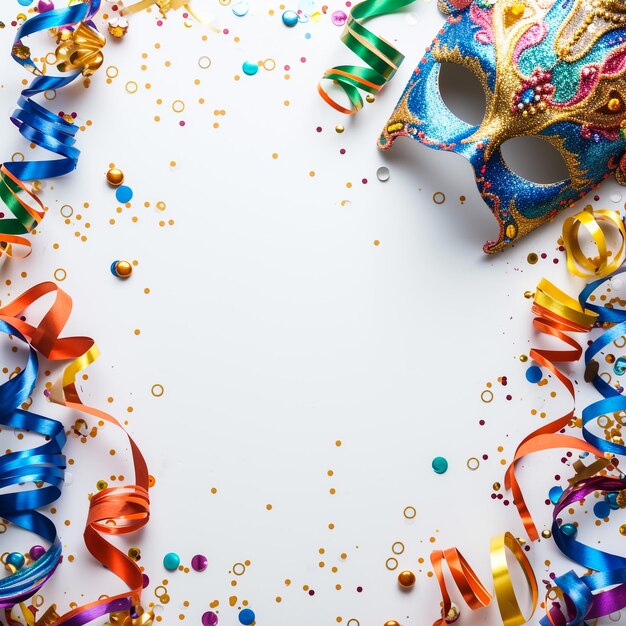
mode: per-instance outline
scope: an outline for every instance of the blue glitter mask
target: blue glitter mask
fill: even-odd
[[[472,0],[440,0],[440,7],[449,17],[413,73],[397,106],[379,139],[379,148],[387,150],[397,136],[410,136],[430,147],[463,155],[473,166],[478,189],[500,224],[499,240],[485,243],[484,252],[491,253],[498,251],[547,221],[590,191],[614,171],[619,184],[626,184],[626,4],[608,0]],[[559,150],[568,168],[569,179],[553,184],[537,184],[520,177],[509,169],[502,158],[500,147],[505,140],[521,136],[536,136],[548,141]],[[458,63],[468,68],[480,79],[488,101],[481,126],[473,126],[457,118],[444,104],[437,84],[442,62]]]

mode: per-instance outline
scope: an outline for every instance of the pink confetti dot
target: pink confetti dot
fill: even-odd
[[[362,184],[367,184],[368,182],[367,178],[363,178],[362,180]]]
[[[181,120],[179,123],[179,124],[181,127],[185,126],[185,121]]]
[[[301,57],[300,59],[301,63],[305,63],[306,62],[306,58],[305,57]]]
[[[229,29],[228,28],[224,28],[226,29],[223,29],[223,33],[226,35],[230,34],[229,33]]]

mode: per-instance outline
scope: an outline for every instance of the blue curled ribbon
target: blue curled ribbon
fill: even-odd
[[[556,544],[565,556],[595,572],[584,576],[578,576],[573,570],[556,578],[554,582],[564,595],[568,620],[560,608],[554,607],[540,620],[541,626],[575,626],[586,624],[585,620],[604,616],[626,607],[626,558],[597,549],[578,541],[564,532],[559,515],[562,510],[583,499],[591,492],[599,490],[609,494],[626,490],[626,478],[596,476],[573,485],[564,491],[554,508],[552,534]],[[596,373],[591,382],[603,398],[585,407],[581,415],[583,438],[602,452],[617,455],[626,455],[626,446],[601,438],[590,431],[588,424],[602,415],[626,411],[626,397],[608,383]],[[626,311],[598,305],[588,302],[592,293],[607,280],[626,271],[626,268],[621,268],[609,277],[592,282],[581,291],[578,299],[583,310],[588,309],[598,314],[598,323],[614,325],[589,345],[584,354],[586,368],[597,354],[619,337],[626,335]]]
[[[29,345],[29,353],[26,365],[19,373],[0,386],[0,424],[13,428],[34,432],[48,439],[44,444],[35,448],[8,453],[0,457],[0,489],[31,483],[45,483],[44,487],[18,490],[0,495],[0,516],[20,527],[37,534],[51,544],[49,549],[35,561],[0,581],[0,607],[9,608],[27,599],[37,592],[54,572],[61,559],[62,549],[54,523],[36,509],[50,504],[59,498],[64,480],[65,458],[62,452],[66,439],[64,428],[59,421],[28,412],[20,408],[33,392],[38,377],[38,358],[36,352],[25,337],[14,327],[0,319],[0,332],[13,336]]]
[[[50,29],[58,29],[85,22],[95,30],[95,24],[90,21],[100,7],[101,0],[90,0],[64,8],[51,10],[37,15],[26,21],[17,31],[12,50],[12,58],[27,70],[36,75],[28,87],[22,90],[15,110],[9,118],[26,140],[50,152],[58,158],[37,161],[5,162],[0,168],[0,198],[6,205],[12,218],[0,212],[0,251],[10,255],[14,254],[13,245],[25,246],[26,252],[20,256],[27,256],[30,252],[30,242],[19,235],[28,233],[36,227],[43,217],[45,209],[37,197],[25,186],[23,182],[65,175],[76,168],[80,150],[74,146],[78,126],[64,119],[36,102],[31,98],[49,90],[57,90],[71,83],[81,74],[80,70],[61,76],[44,76],[30,58],[30,53],[23,43],[23,39],[33,34]]]

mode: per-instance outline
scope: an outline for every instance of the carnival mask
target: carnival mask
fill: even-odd
[[[626,3],[608,0],[453,0],[442,6],[440,1],[440,7],[449,17],[412,75],[394,112],[379,139],[379,147],[386,151],[397,136],[410,136],[430,147],[462,154],[473,166],[478,189],[500,224],[499,240],[485,243],[484,252],[491,253],[499,251],[567,208],[614,172],[619,183],[626,184]],[[500,147],[506,140],[520,136],[536,136],[548,141],[559,150],[568,168],[569,179],[552,184],[535,184],[512,172],[502,158]],[[468,68],[478,77],[486,94],[487,106],[481,126],[473,126],[457,118],[444,104],[438,86],[439,69],[444,62],[460,64]]]

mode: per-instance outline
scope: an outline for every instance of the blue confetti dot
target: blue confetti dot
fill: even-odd
[[[593,506],[593,511],[597,518],[602,519],[609,517],[611,510],[609,504],[605,501],[599,501]]]
[[[180,564],[180,558],[178,554],[174,553],[167,553],[163,559],[163,564],[166,569],[170,571],[176,571]]]
[[[241,624],[248,626],[252,624],[255,620],[255,613],[250,609],[246,608],[246,609],[241,610],[238,617]]]
[[[311,33],[308,33],[308,31],[305,35],[305,39],[307,39],[307,40],[311,38]]]
[[[133,193],[132,189],[127,186],[123,185],[118,187],[116,191],[116,197],[117,201],[124,204],[128,202],[132,199]]]
[[[298,22],[298,15],[295,11],[287,10],[282,15],[282,20],[285,25],[289,27],[294,27]]]
[[[556,504],[559,500],[563,492],[563,489],[559,486],[555,486],[550,489],[549,494],[549,498],[552,503],[552,504]]]
[[[245,74],[251,76],[252,76],[258,73],[259,67],[257,63],[253,63],[248,61],[245,61],[242,65],[242,69]]]
[[[528,368],[526,372],[526,377],[529,382],[534,384],[539,382],[542,378],[542,373],[541,369],[537,366],[532,365]]]
[[[18,3],[22,6],[29,6],[31,3],[32,5],[33,0],[18,0]]]

